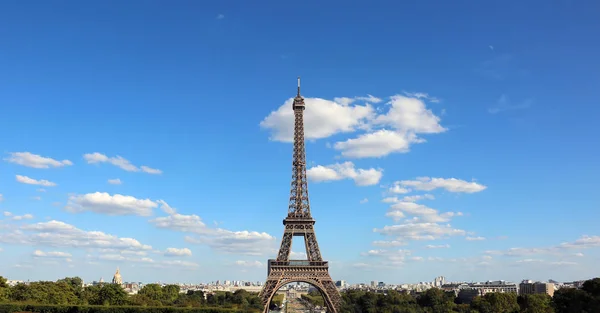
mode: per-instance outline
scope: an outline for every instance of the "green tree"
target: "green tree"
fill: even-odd
[[[138,294],[143,295],[150,299],[157,301],[161,301],[163,298],[163,291],[160,285],[156,284],[147,284],[142,287],[138,292]]]
[[[180,287],[177,285],[167,285],[162,288],[162,300],[164,304],[171,304],[178,298],[180,290]]]
[[[117,284],[105,284],[100,288],[98,295],[98,304],[105,305],[123,305],[127,303],[127,294],[121,286]]]
[[[476,310],[480,313],[510,313],[519,312],[519,306],[517,301],[517,297],[516,293],[488,293],[481,297],[475,297],[471,304],[471,308]]]
[[[517,301],[520,307],[520,313],[554,313],[554,310],[552,306],[552,299],[549,295],[545,294],[532,294],[530,295],[519,296]]]
[[[553,300],[553,305],[555,309],[556,313],[580,313],[584,312],[589,313],[594,312],[585,310],[588,306],[591,299],[590,295],[585,291],[580,289],[572,288],[561,288],[554,293]]]
[[[442,290],[438,288],[430,288],[425,292],[420,295],[417,301],[421,307],[430,308],[432,313],[445,313],[452,312],[455,305],[454,302],[454,295],[451,296]]]

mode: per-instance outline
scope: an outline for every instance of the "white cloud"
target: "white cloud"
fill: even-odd
[[[0,202],[4,201],[4,197],[1,193],[0,196]]]
[[[69,258],[73,256],[69,253],[57,251],[54,251],[44,252],[40,250],[36,250],[33,252],[33,256],[36,257],[56,258]]]
[[[263,267],[264,265],[264,264],[258,261],[249,261],[239,260],[235,262],[235,265],[243,267]]]
[[[96,259],[106,261],[117,261],[121,262],[124,261],[138,263],[152,263],[156,262],[152,259],[147,257],[136,257],[126,256],[119,254],[101,254],[94,258]]]
[[[40,188],[35,191],[42,192],[46,192],[47,190],[43,188]]]
[[[137,172],[142,171],[151,174],[160,174],[163,172],[158,169],[154,169],[147,166],[143,165],[139,168],[131,163],[130,161],[120,156],[113,157],[109,157],[103,154],[96,152],[92,153],[84,154],[84,158],[88,164],[108,163],[118,167],[126,171],[133,172]]]
[[[52,220],[50,221],[24,225],[19,228],[6,233],[0,234],[0,241],[1,243],[41,246],[82,248],[97,249],[112,249],[138,251],[147,251],[152,249],[151,246],[142,244],[138,241],[132,238],[123,238],[97,231],[84,231],[72,225],[60,221]]]
[[[434,200],[435,198],[433,195],[429,194],[425,194],[421,195],[417,195],[407,196],[403,197],[402,201],[407,202],[416,202],[422,200]]]
[[[46,180],[38,180],[30,178],[26,176],[18,175],[16,175],[16,181],[20,183],[34,185],[39,185],[49,187],[56,186],[56,183]]]
[[[341,151],[342,156],[349,158],[357,158],[382,157],[392,153],[403,153],[408,152],[411,144],[414,143],[421,143],[425,140],[418,138],[414,133],[399,132],[383,129],[371,133],[363,134],[355,138],[344,141],[338,142],[334,144],[334,149]]]
[[[446,244],[442,245],[426,245],[425,248],[430,249],[448,248],[450,248],[450,245]]]
[[[417,217],[419,221],[436,223],[441,222],[447,222],[453,217],[462,215],[462,213],[449,212],[441,213],[441,214],[436,210],[426,206],[425,205],[412,202],[398,201],[391,206],[388,210],[387,216],[393,218],[396,222],[402,218],[407,214]]]
[[[114,179],[109,179],[108,182],[109,184],[116,185],[121,185],[122,183],[122,181],[118,178]]]
[[[161,174],[163,173],[162,170],[151,168],[147,166],[141,166],[141,170],[146,173],[151,174]]]
[[[172,215],[176,213],[176,209],[171,207],[163,200],[158,200],[156,201],[160,206],[161,210],[170,215]]]
[[[185,240],[191,243],[204,244],[219,252],[234,254],[255,255],[263,255],[273,250],[273,246],[275,243],[275,238],[265,232],[245,231],[231,231],[222,229],[218,229],[211,234],[197,237],[186,237]]]
[[[8,217],[12,216],[12,213],[7,211],[4,211],[3,214],[3,216]]]
[[[569,242],[560,244],[558,247],[561,248],[583,248],[600,247],[600,236],[591,236],[585,235],[573,242]]]
[[[465,239],[469,241],[482,241],[486,239],[485,237],[477,236],[475,237],[467,236]]]
[[[196,268],[200,265],[194,262],[178,260],[165,260],[167,261],[163,261],[158,264],[158,267],[165,267],[184,268]]]
[[[359,201],[361,202],[358,203],[363,204],[368,203],[369,199],[368,201],[368,198],[365,198]]]
[[[138,199],[134,197],[117,194],[113,196],[107,193],[96,192],[83,195],[73,195],[69,197],[69,200],[65,208],[68,212],[77,213],[87,211],[103,214],[112,215],[131,215],[148,216],[152,215],[153,209],[158,207],[157,203],[148,199]]]
[[[187,215],[179,214],[174,212],[170,215],[165,217],[158,217],[149,221],[156,227],[160,228],[173,230],[182,232],[197,233],[205,234],[211,232],[206,225],[199,216],[193,214],[191,215]]]
[[[384,235],[397,237],[399,241],[412,240],[434,240],[451,236],[463,236],[467,233],[464,230],[452,228],[449,224],[445,225],[441,225],[437,223],[414,223],[410,222],[405,224],[386,226],[380,229],[374,229],[374,232],[380,233]]]
[[[374,257],[379,258],[383,260],[381,265],[388,266],[399,266],[404,264],[407,258],[411,255],[411,251],[403,249],[395,250],[386,250],[381,249],[377,250],[371,250],[367,252],[362,254],[363,256]]]
[[[398,131],[416,133],[438,133],[445,132],[447,129],[443,127],[439,124],[440,118],[433,114],[431,110],[427,109],[425,103],[421,100],[417,98],[411,98],[399,95],[391,97],[391,109],[385,114],[379,116],[372,122],[375,124],[390,125]]]
[[[391,247],[404,246],[408,244],[404,241],[394,240],[390,241],[375,241],[372,243],[374,246],[385,247]]]
[[[325,138],[338,133],[346,133],[355,131],[366,123],[367,119],[375,113],[371,105],[351,105],[345,101],[338,102],[317,98],[305,98],[306,107],[304,114],[305,138],[309,140]],[[260,124],[262,128],[271,130],[271,135],[270,139],[275,141],[292,142],[294,129],[294,113],[292,109],[293,98],[290,98],[281,106],[277,110],[270,113]]]
[[[405,95],[411,98],[424,99],[430,102],[435,103],[439,103],[440,101],[438,98],[430,96],[429,94],[420,92],[412,93],[408,92],[404,92]]]
[[[218,14],[216,18],[217,19],[224,19],[225,17],[225,15],[223,14]]]
[[[32,200],[39,201],[42,199],[40,196],[36,196],[32,197]]]
[[[398,184],[394,184],[393,186],[389,188],[389,192],[397,194],[406,194],[411,192],[411,190],[400,186]]]
[[[334,149],[341,151],[342,156],[350,158],[382,157],[392,153],[400,153],[409,152],[411,144],[425,142],[424,138],[419,138],[417,134],[433,134],[447,131],[439,124],[440,118],[435,115],[427,108],[423,100],[427,99],[433,102],[438,100],[423,93],[410,94],[413,98],[400,95],[392,96],[386,106],[379,106],[376,111],[370,103],[376,104],[384,100],[373,96],[349,98],[344,97],[336,98],[332,101],[315,98],[305,98],[306,107],[305,116],[305,137],[310,140],[324,138],[341,133],[353,133],[359,131],[366,132],[356,137],[337,142],[333,145]],[[294,115],[291,105],[294,99],[289,99],[278,110],[273,112],[262,121],[260,127],[272,130],[271,139],[277,141],[292,142]],[[381,108],[387,108],[387,112],[379,114]],[[361,106],[358,102],[367,103]]]
[[[526,248],[520,247],[516,247],[505,250],[489,250],[484,253],[489,254],[513,257],[531,256],[540,255],[546,255],[579,256],[583,256],[583,253],[577,253],[573,255],[570,250],[575,249],[587,249],[600,247],[600,236],[591,236],[585,235],[580,238],[572,242],[566,242],[554,246],[544,247],[532,247]]]
[[[31,214],[23,214],[25,215],[17,216],[12,216],[12,218],[10,219],[17,221],[32,219],[35,217]],[[7,213],[6,211],[5,213]]]
[[[454,178],[438,178],[420,177],[415,180],[409,180],[399,181],[394,184],[405,187],[410,187],[417,190],[425,191],[429,191],[441,188],[446,190],[450,192],[461,193],[473,193],[482,191],[486,189],[487,187],[476,182],[469,182],[462,180]]]
[[[180,248],[182,249],[176,248],[167,248],[165,252],[164,253],[165,256],[190,256],[192,255],[192,251],[190,249],[186,248]]]
[[[62,167],[67,166],[73,165],[72,161],[66,160],[59,161],[48,157],[45,157],[27,152],[11,152],[10,157],[3,159],[9,162],[29,167],[41,169]]]
[[[261,255],[271,251],[275,242],[275,238],[268,234],[263,232],[247,231],[234,231],[218,228],[211,228],[206,225],[198,215],[187,215],[176,213],[177,210],[168,205],[164,200],[156,201],[161,205],[161,209],[166,212],[169,216],[160,217],[150,220],[151,224],[158,228],[167,229],[193,234],[196,236],[186,236],[185,240],[190,243],[206,245],[217,251],[226,253],[250,255]]]
[[[371,168],[369,169],[355,169],[353,162],[345,162],[324,166],[318,165],[307,170],[307,176],[310,180],[318,182],[329,181],[333,181],[345,179],[350,179],[354,180],[355,184],[359,186],[368,186],[378,184],[383,174],[383,170]]]

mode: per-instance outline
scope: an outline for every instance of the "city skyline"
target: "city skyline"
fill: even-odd
[[[361,15],[365,7],[344,4],[344,18],[331,22],[339,8],[331,4],[273,5],[274,15],[244,3],[232,8],[212,3],[149,4],[133,1],[117,4],[66,2],[59,12],[48,2],[31,7],[20,3],[0,3],[0,29],[10,29],[0,45],[0,133],[0,252],[0,274],[10,279],[33,280],[79,276],[87,281],[98,280],[120,267],[124,281],[206,282],[226,279],[265,281],[267,259],[276,257],[289,198],[292,153],[293,113],[290,107],[296,92],[296,76],[302,76],[302,93],[306,100],[305,133],[311,209],[323,258],[328,260],[332,279],[351,282],[420,282],[442,274],[450,281],[520,280],[524,279],[570,281],[600,276],[594,265],[600,261],[599,213],[595,199],[598,147],[594,148],[594,118],[600,111],[593,103],[599,45],[590,41],[597,24],[585,2],[570,8],[578,17],[560,14],[561,5],[535,11],[542,2],[494,5],[494,11],[462,4],[439,4],[455,14],[426,13],[427,4],[370,4],[378,17]],[[293,258],[302,258],[303,243],[294,241]],[[309,17],[312,22],[300,27],[292,21]],[[344,45],[361,38],[366,40],[353,49]],[[520,12],[530,12],[540,28],[529,26],[530,17]],[[365,39],[369,39],[388,45],[376,48]]]

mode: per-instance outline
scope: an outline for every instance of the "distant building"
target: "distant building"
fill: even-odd
[[[534,294],[547,294],[552,297],[555,291],[555,287],[553,283],[533,282],[530,280],[523,280],[519,285],[519,295]]]
[[[123,281],[120,272],[118,266],[116,272],[113,277],[112,282],[114,284],[122,285],[123,283]]]
[[[345,288],[347,285],[346,281],[344,280],[338,280],[340,281],[336,281],[336,287],[341,288]]]
[[[489,281],[484,283],[478,284],[474,284],[470,285],[470,288],[478,290],[480,295],[482,296],[488,293],[518,293],[518,286],[513,283],[508,283],[504,281]]]
[[[446,280],[444,276],[439,276],[434,279],[433,284],[434,287],[440,287],[445,284]]]

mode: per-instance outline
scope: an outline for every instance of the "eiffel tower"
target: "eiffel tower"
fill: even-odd
[[[342,299],[328,271],[328,262],[323,260],[318,245],[314,229],[315,220],[311,216],[307,185],[304,135],[303,112],[305,108],[304,100],[300,93],[300,78],[298,78],[298,91],[292,106],[295,118],[292,179],[290,197],[287,217],[282,221],[285,227],[278,255],[276,260],[270,259],[268,263],[268,278],[259,295],[264,306],[264,313],[268,313],[270,303],[275,293],[286,284],[294,282],[302,282],[307,283],[317,288],[323,298],[329,313],[338,313]],[[293,236],[300,236],[304,237],[307,260],[290,260],[290,256]]]

